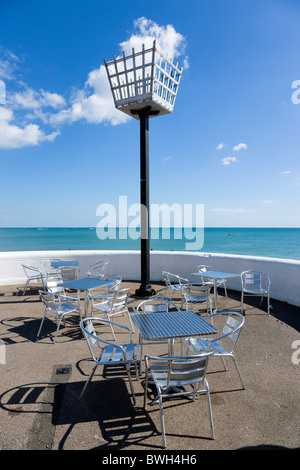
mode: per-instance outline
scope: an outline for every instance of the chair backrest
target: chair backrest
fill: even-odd
[[[243,315],[237,312],[230,311],[228,312],[220,312],[216,315],[222,315],[226,314],[227,315],[225,323],[220,336],[215,340],[219,342],[224,338],[231,341],[231,353],[235,347],[245,321],[245,319]]]
[[[215,269],[209,266],[205,265],[199,265],[197,268],[199,273],[203,272],[214,271],[215,271]],[[209,282],[210,278],[205,278],[201,277],[201,282],[205,283]]]
[[[78,268],[73,266],[61,266],[60,270],[60,274],[61,276],[63,281],[61,282],[66,282],[70,280],[74,280],[77,279],[78,275]]]
[[[249,270],[250,271],[246,271],[241,274],[241,280],[243,289],[252,290],[262,289],[264,287],[269,287],[270,283],[269,277],[264,273],[259,271]]]
[[[189,293],[191,297],[199,297],[197,298],[203,297],[203,299],[209,298],[208,297],[210,293],[211,287],[210,285],[189,285],[188,288],[187,292]]]
[[[116,291],[119,290],[120,285],[122,281],[122,277],[118,275],[107,275],[109,276],[105,276],[105,280],[111,281],[111,283],[106,286],[106,291],[107,293],[111,293]]]
[[[112,302],[112,308],[115,309],[113,310],[126,308],[130,292],[130,288],[126,288],[126,289],[117,290],[114,294]]]
[[[147,299],[149,300],[142,301],[136,308],[136,312],[137,314],[148,313],[160,313],[167,312],[169,311],[169,307],[173,307],[174,308],[178,311],[180,310],[177,305],[170,301],[162,299]]]
[[[203,382],[205,377],[209,356],[213,354],[210,352],[199,355],[193,356],[184,356],[176,358],[166,358],[169,363],[167,383],[167,388],[176,385],[176,387],[184,386],[189,385],[196,383]]]
[[[38,275],[42,275],[41,271],[37,268],[32,266],[24,265],[22,265],[23,269],[25,273],[28,278],[32,276]]]
[[[58,285],[59,284],[63,282],[62,278],[58,276],[50,276],[46,278],[45,282],[45,286],[49,292],[56,294],[64,294],[64,288]]]
[[[96,355],[94,351],[95,349],[95,345],[96,345],[101,349],[103,349],[100,338],[96,335],[94,323],[97,320],[93,318],[85,318],[80,321],[80,327],[83,333],[84,337],[86,341],[92,357],[95,362],[96,360],[99,355],[98,349]],[[99,323],[99,318],[97,323]]]
[[[57,305],[56,301],[55,300],[55,294],[54,294],[50,292],[43,291],[39,291],[40,297],[42,301],[44,304],[45,308],[49,308],[52,309],[52,308],[56,309]]]
[[[198,269],[198,272],[204,272],[211,271],[215,271],[215,269],[209,266],[205,265],[199,265],[197,269]]]
[[[99,261],[99,262],[92,264],[88,266],[88,270],[87,274],[94,276],[100,277],[104,277],[109,261]]]
[[[55,269],[54,267],[53,269],[52,262],[59,262],[63,261],[61,259],[53,258],[48,260],[45,263],[45,267],[47,271],[52,271],[50,270]]]
[[[164,281],[167,286],[170,286],[171,284],[170,277],[168,272],[162,271],[162,276]]]
[[[173,284],[181,284],[181,280],[183,280],[181,277],[175,274],[169,272],[163,271],[162,272],[162,276],[164,281],[166,285],[170,287]],[[184,279],[185,282],[186,280]]]

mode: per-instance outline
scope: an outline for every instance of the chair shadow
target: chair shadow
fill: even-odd
[[[19,343],[23,341],[28,341],[33,342],[46,340],[51,341],[54,337],[56,329],[56,323],[51,319],[46,318],[44,322],[42,330],[39,337],[36,336],[41,322],[41,318],[25,317],[19,317],[9,318],[1,320],[1,322],[5,327],[6,331],[4,336],[0,338],[7,344]],[[82,334],[79,327],[79,317],[74,315],[66,318],[66,328],[63,323],[63,321],[58,333],[57,342],[66,341],[77,340],[82,338]]]
[[[159,434],[148,414],[143,408],[133,406],[128,390],[128,385],[122,378],[118,378],[99,380],[95,377],[88,387],[83,398],[79,401],[79,397],[85,382],[80,382],[63,384],[59,384],[55,390],[55,394],[53,412],[53,424],[56,426],[61,425],[68,426],[66,431],[58,446],[58,450],[63,450],[68,439],[75,425],[79,423],[98,422],[102,437],[99,445],[90,449],[112,450],[123,449],[129,446],[136,445],[145,445],[145,441],[154,435]],[[60,399],[63,394],[63,401]]]
[[[35,342],[37,340],[36,336],[40,324],[40,320],[33,317],[28,317],[19,316],[19,317],[7,318],[1,319],[1,324],[5,326],[5,332],[1,338],[6,344],[10,344],[19,343],[25,341]]]
[[[141,407],[134,407],[125,380],[121,378],[98,380],[95,376],[94,381],[90,383],[83,398],[78,399],[86,381],[72,382],[27,383],[19,385],[5,391],[0,395],[0,409],[6,412],[9,420],[10,416],[33,415],[36,422],[43,422],[43,432],[48,436],[51,443],[55,427],[64,425],[66,430],[58,445],[59,450],[64,449],[67,442],[70,437],[75,426],[80,423],[98,422],[102,437],[98,445],[90,449],[115,450],[134,445],[139,446],[144,446],[147,439],[159,433],[147,412]],[[159,448],[159,446],[149,445],[149,447]],[[30,430],[28,434],[30,440]]]

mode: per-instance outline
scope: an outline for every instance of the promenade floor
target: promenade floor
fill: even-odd
[[[83,399],[79,401],[80,392],[91,371],[92,364],[87,346],[78,325],[78,317],[71,318],[59,331],[56,343],[51,343],[56,329],[53,320],[46,320],[40,338],[36,337],[43,312],[43,306],[36,287],[29,289],[25,296],[21,295],[23,286],[14,285],[0,288],[0,336],[2,352],[0,366],[0,450],[63,450],[142,451],[150,453],[161,452],[160,414],[158,405],[150,405],[155,391],[149,387],[147,408],[143,409],[144,374],[134,384],[138,406],[133,406],[130,396],[127,376],[123,370],[110,368],[98,369]],[[183,451],[255,449],[300,449],[300,407],[299,400],[300,366],[300,308],[272,300],[273,307],[270,315],[266,314],[265,303],[261,306],[256,298],[245,306],[245,324],[236,348],[236,355],[246,386],[243,390],[232,360],[227,360],[227,371],[224,371],[222,361],[216,358],[209,360],[207,379],[210,387],[215,433],[215,439],[211,441],[206,396],[193,401],[186,399],[169,400],[164,403],[164,411],[168,451],[178,452]],[[240,295],[229,291],[227,299],[220,290],[219,302],[220,308],[240,311]],[[148,346],[144,353],[157,354],[166,352],[165,345]],[[140,301],[132,295],[129,305],[132,314]],[[123,282],[122,287],[131,287],[131,294],[135,293],[138,283]],[[157,293],[161,294],[164,290],[162,284],[152,284]],[[125,316],[116,320],[123,324],[128,324]],[[136,330],[133,337],[138,342],[138,334]],[[180,306],[180,299],[174,299]]]

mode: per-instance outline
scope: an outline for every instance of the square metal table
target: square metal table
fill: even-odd
[[[201,272],[193,273],[190,275],[196,276],[200,276],[200,277],[212,279],[214,283],[214,298],[213,307],[215,311],[217,308],[217,281],[221,279],[223,279],[240,276],[240,274],[236,273],[231,273],[219,271],[204,271],[206,272]]]
[[[93,289],[105,286],[111,284],[111,280],[106,280],[99,278],[87,277],[83,277],[85,278],[81,278],[69,281],[64,282],[59,284],[59,286],[65,287],[79,291],[81,290],[85,292],[84,311],[84,315],[87,316],[88,311],[89,301],[88,292]]]
[[[169,355],[172,356],[173,354],[174,339],[193,336],[206,335],[217,333],[217,329],[212,325],[206,321],[193,311],[176,311],[171,312],[140,314],[135,314],[131,317],[143,337],[149,340],[159,340],[168,339],[169,345]]]

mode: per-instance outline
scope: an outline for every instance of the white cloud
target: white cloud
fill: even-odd
[[[174,29],[173,25],[160,26],[153,21],[144,17],[142,17],[134,21],[135,31],[128,40],[121,43],[120,44],[121,49],[124,50],[125,54],[131,54],[133,47],[136,51],[141,50],[143,43],[146,48],[151,48],[155,39],[156,41],[156,47],[170,59],[175,59],[185,54],[186,45],[186,41],[184,37]],[[185,55],[184,62],[184,67],[188,69],[188,59]]]
[[[0,148],[4,149],[8,149],[19,148],[27,146],[35,146],[39,144],[44,141],[53,141],[58,133],[57,131],[47,135],[40,129],[38,125],[30,123],[22,127],[16,125],[11,123],[13,119],[13,114],[12,110],[7,109],[3,107],[0,107]]]
[[[239,144],[233,147],[233,151],[236,151],[237,152],[243,149],[244,150],[246,150],[248,148],[246,144],[244,143],[239,143]]]
[[[19,58],[9,51],[8,50],[4,50],[0,48],[0,52],[2,56],[1,58],[0,56],[0,79],[7,80],[13,80],[15,75],[16,70],[18,67]]]
[[[50,118],[50,123],[54,126],[60,125],[66,123],[70,124],[81,120],[85,120],[90,123],[94,123],[98,124],[107,122],[113,125],[124,123],[128,121],[131,118],[115,108],[104,65],[101,65],[99,69],[93,70],[88,76],[84,90],[73,90],[72,97],[73,101],[70,107],[63,110],[56,114],[52,114]]]
[[[280,174],[285,175],[291,174],[291,170],[287,170],[280,172]]]
[[[229,165],[234,162],[237,162],[238,161],[236,157],[234,156],[232,157],[226,157],[222,159],[222,164],[225,165]]]
[[[170,160],[174,159],[173,158],[172,156],[167,156],[163,158],[163,160],[164,162]]]
[[[225,147],[227,146],[225,144],[221,142],[221,143],[218,144],[216,148],[216,150],[221,150]]]
[[[35,110],[39,109],[43,107],[51,107],[55,109],[62,107],[66,104],[65,99],[60,95],[56,93],[47,92],[41,89],[40,91],[36,91],[27,87],[24,91],[18,92],[10,95],[8,102],[11,106],[15,108],[19,108]]]

